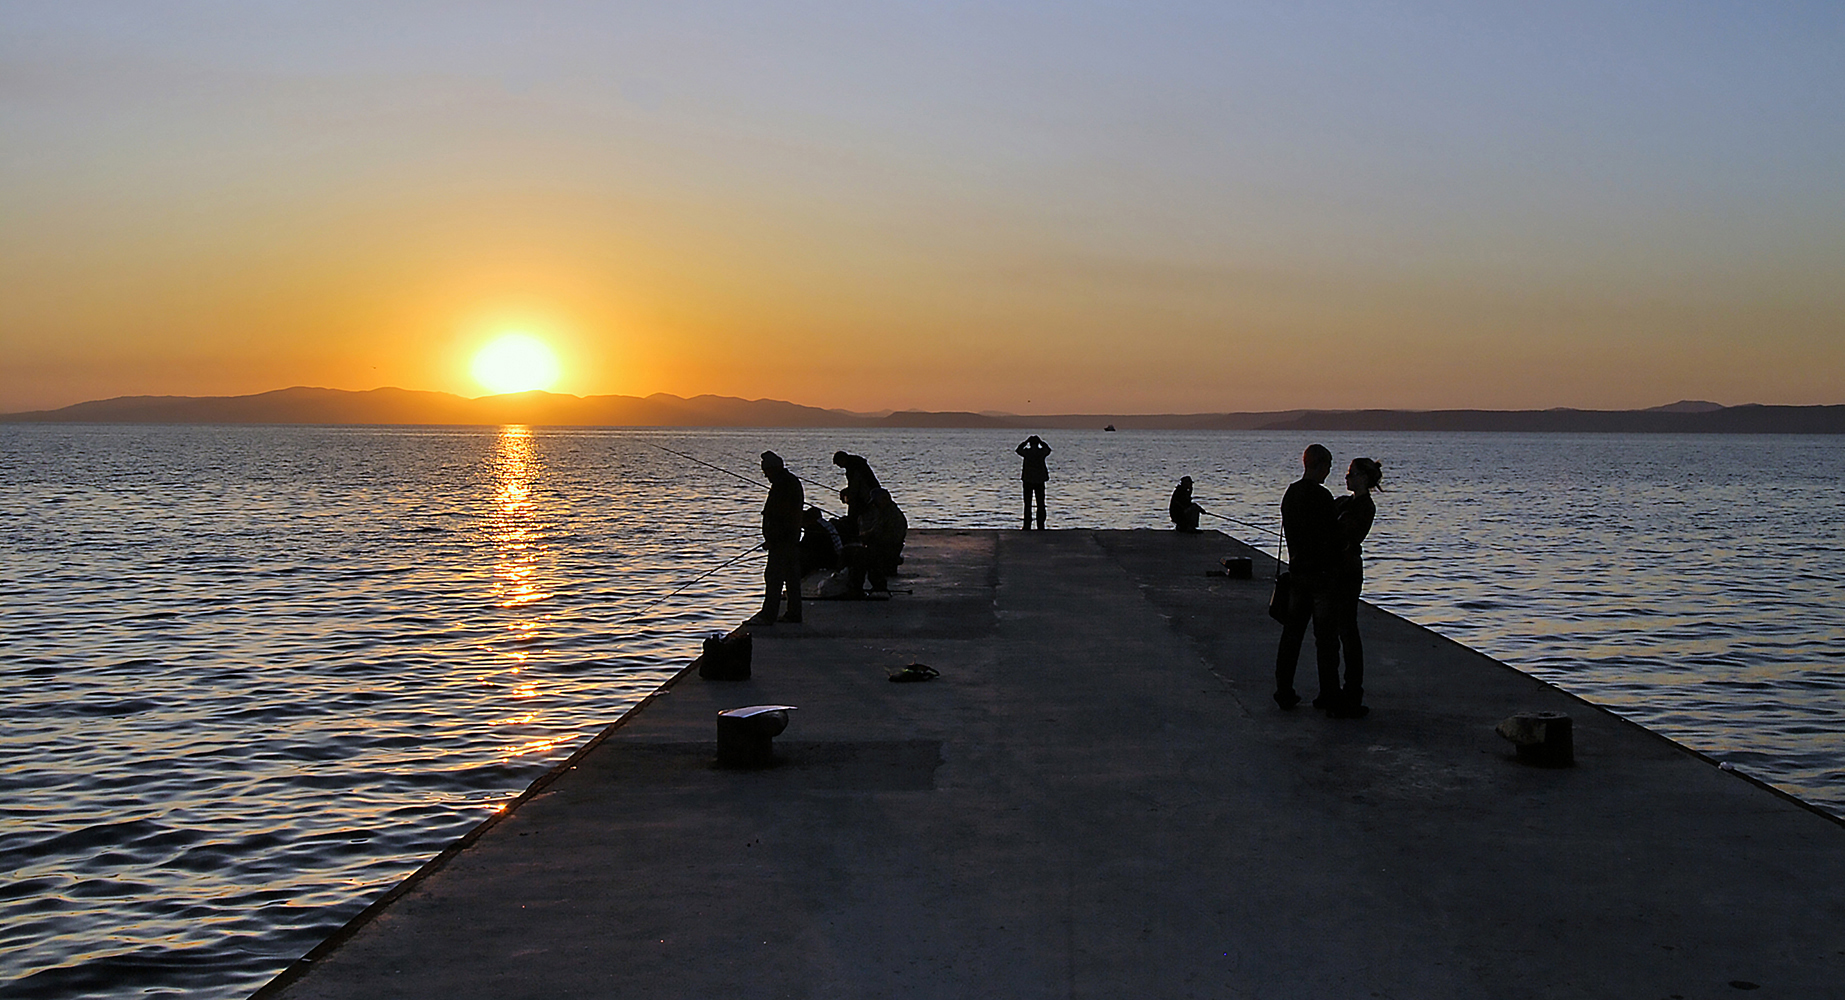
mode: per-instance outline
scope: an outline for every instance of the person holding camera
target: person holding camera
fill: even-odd
[[[1046,458],[1052,451],[1051,447],[1034,433],[1018,445],[1014,452],[1023,459],[1021,476],[1024,492],[1024,530],[1031,529],[1032,505],[1035,496],[1037,528],[1044,531],[1046,517],[1045,498],[1045,485],[1049,479]]]

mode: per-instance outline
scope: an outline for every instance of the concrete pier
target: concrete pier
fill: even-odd
[[[626,997],[825,998],[1642,998],[1845,997],[1845,828],[1660,738],[1401,619],[1363,608],[1370,718],[1334,721],[1304,706],[1284,713],[1270,699],[1276,626],[1264,613],[1272,561],[1216,533],[1075,530],[1050,532],[913,531],[899,597],[887,603],[809,603],[806,624],[755,629],[754,679],[726,684],[683,674],[518,804],[258,994],[304,1000]],[[714,768],[716,712],[765,702],[797,706],[766,770]],[[1519,710],[1571,713],[1576,767],[1553,770],[1520,764],[1493,726]],[[1255,556],[1255,581],[1205,576],[1229,554]],[[886,673],[916,660],[941,670],[934,682],[889,684]],[[1303,695],[1314,688],[1311,637],[1302,661]]]

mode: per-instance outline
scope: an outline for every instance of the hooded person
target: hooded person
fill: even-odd
[[[1173,492],[1169,504],[1169,517],[1180,532],[1198,532],[1199,516],[1204,510],[1193,501],[1193,479],[1184,475]]]

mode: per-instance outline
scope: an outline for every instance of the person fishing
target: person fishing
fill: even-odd
[[[1052,451],[1051,447],[1034,433],[1016,447],[1014,452],[1023,459],[1021,475],[1024,494],[1024,530],[1031,530],[1032,504],[1035,496],[1037,525],[1039,530],[1044,530],[1046,517],[1045,498],[1045,486],[1048,480],[1046,458]]]
[[[804,494],[800,479],[786,468],[780,456],[771,450],[761,454],[761,469],[771,486],[762,513],[762,533],[767,556],[765,567],[765,592],[762,610],[745,623],[756,625],[773,625],[776,621],[783,591],[786,591],[787,610],[778,620],[790,623],[802,622],[800,542],[803,528]]]
[[[887,577],[895,573],[903,560],[902,551],[907,533],[907,518],[885,489],[873,489],[861,523],[861,541],[865,547],[862,573],[855,569],[853,576],[854,588],[858,587],[861,576],[868,574],[873,591],[888,591]]]
[[[833,572],[845,565],[845,542],[836,525],[830,522],[819,508],[810,506],[805,509],[803,516],[803,531],[800,543],[800,558],[803,577],[814,572],[822,571]]]
[[[1169,502],[1169,517],[1179,532],[1194,533],[1199,532],[1199,516],[1205,511],[1193,501],[1193,481],[1191,477],[1183,476],[1174,491]]]
[[[852,519],[851,529],[856,533],[858,519],[862,517],[871,500],[872,495],[881,485],[866,458],[842,450],[834,452],[831,463],[843,470],[848,483],[839,495],[847,506],[847,518]]]

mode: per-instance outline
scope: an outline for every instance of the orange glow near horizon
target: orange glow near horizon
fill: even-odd
[[[541,387],[575,395],[713,394],[860,410],[1171,413],[1308,408],[1637,408],[1687,399],[1788,404],[1845,403],[1845,135],[1836,126],[1838,19],[1825,5],[1781,5],[1743,14],[1722,5],[1608,5],[1546,18],[1509,4],[1424,20],[1345,4],[1288,14],[1081,5],[1071,17],[1001,15],[952,5],[873,5],[842,18],[747,7],[720,19],[694,6],[553,5],[535,19],[479,4],[431,21],[419,5],[368,5],[282,24],[264,6],[226,5],[213,17],[177,18],[160,5],[0,4],[0,40],[9,45],[0,198],[0,413],[130,395],[234,396],[297,386],[434,390],[469,396]],[[510,331],[529,333],[562,360],[555,375],[471,375],[482,345]]]
[[[508,332],[496,338],[476,352],[471,365],[471,374],[480,385],[494,393],[512,393],[549,389],[556,384],[562,372],[558,357],[548,344],[533,335],[522,332]]]

